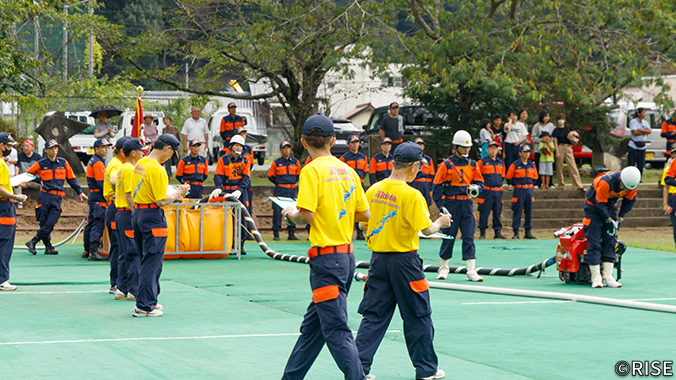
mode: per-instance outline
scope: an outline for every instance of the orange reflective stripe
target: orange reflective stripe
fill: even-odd
[[[284,175],[288,174],[288,171],[287,166],[278,166],[277,165],[275,174],[278,175]]]
[[[512,199],[512,203],[516,203],[518,202],[518,198],[517,197],[513,197]]]
[[[54,178],[57,179],[66,179],[66,169],[64,168],[59,168],[54,170]]]
[[[423,279],[409,282],[409,284],[411,288],[414,292],[420,293],[428,290],[429,286],[428,282],[424,277]]]
[[[591,219],[589,218],[583,218],[582,223],[585,226],[589,226],[591,221]]]
[[[126,237],[131,238],[129,239],[134,239],[134,230],[125,230],[124,232]]]
[[[48,181],[54,179],[54,175],[53,170],[40,170],[38,173],[42,181]]]
[[[116,223],[115,221],[111,221],[111,226],[110,226],[112,230],[116,230]]]
[[[481,165],[481,173],[484,174],[492,174],[496,173],[495,166],[493,165]]]
[[[12,217],[0,217],[0,225],[15,225],[16,223],[16,218]]]
[[[196,173],[196,168],[194,164],[190,164],[192,165],[185,165],[183,168],[183,173],[186,174],[192,174]]]
[[[339,294],[339,289],[338,285],[330,285],[319,288],[312,290],[312,298],[314,303],[320,303],[326,301],[332,300],[338,298]]]
[[[167,237],[168,235],[168,228],[152,228],[151,231],[153,236],[156,237]]]
[[[480,204],[484,203],[485,201],[485,199],[481,198],[477,198],[477,203]]]

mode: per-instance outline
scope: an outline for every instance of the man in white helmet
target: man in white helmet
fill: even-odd
[[[591,273],[592,288],[610,287],[615,288],[622,287],[622,284],[615,280],[612,274],[615,260],[615,248],[617,240],[617,232],[626,215],[632,208],[636,200],[636,190],[641,180],[641,174],[638,168],[630,166],[620,171],[608,172],[597,177],[587,192],[584,207],[584,234],[588,241],[587,260]],[[617,202],[620,197],[624,198],[618,214]],[[601,264],[604,270],[601,276]]]
[[[442,230],[446,234],[455,238],[459,229],[462,234],[462,255],[467,267],[466,280],[476,282],[484,280],[476,271],[474,236],[476,229],[473,200],[468,194],[468,187],[478,187],[479,192],[484,186],[484,179],[475,162],[469,158],[469,153],[472,146],[472,138],[467,131],[461,130],[455,133],[452,142],[455,148],[454,154],[445,160],[439,166],[433,182],[433,199],[440,211],[444,206],[453,217],[453,221],[450,227]],[[438,273],[438,279],[446,279],[449,272],[449,261],[452,256],[455,239],[443,239],[440,250],[440,263]]]

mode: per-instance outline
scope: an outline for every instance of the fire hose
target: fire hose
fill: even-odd
[[[75,231],[63,240],[57,243],[53,244],[54,247],[58,247],[62,245],[67,243],[71,238],[74,242],[79,234],[83,228],[86,221],[84,218],[82,221],[75,230]],[[15,250],[29,250],[25,245],[14,245],[13,248]],[[44,245],[36,245],[34,249],[45,249]]]
[[[676,306],[609,298],[566,293],[528,290],[482,286],[429,282],[430,288],[508,295],[562,300],[614,306],[662,312],[676,313]],[[243,216],[250,232],[263,252],[270,257],[277,260],[309,264],[310,257],[280,253],[270,248],[264,241],[247,209],[242,207]],[[526,275],[538,271],[542,272],[547,267],[555,264],[555,258],[553,257],[539,263],[521,268],[477,268],[477,272],[484,275],[507,276],[517,276]],[[451,273],[466,274],[467,267],[451,267]],[[423,271],[436,273],[439,266],[431,265],[423,265]],[[369,269],[369,263],[362,261],[356,261],[356,268]],[[366,280],[366,275],[359,272],[354,274],[356,280]],[[230,201],[239,201],[236,197],[226,194],[225,198]]]

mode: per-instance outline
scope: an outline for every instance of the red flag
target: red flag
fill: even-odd
[[[140,93],[137,97],[136,105],[136,109],[135,116],[131,133],[131,137],[135,137],[140,139],[143,144],[145,143],[145,137],[143,125],[144,124],[143,119],[143,113],[142,106],[140,98]]]

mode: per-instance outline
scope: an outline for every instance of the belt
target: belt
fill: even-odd
[[[115,197],[114,197],[109,200],[107,202],[108,205],[112,205],[114,203],[115,199]]]
[[[293,189],[296,188],[296,184],[277,184],[278,187]]]
[[[0,198],[0,201],[12,201],[12,200],[5,198]]]
[[[535,186],[531,184],[529,185],[518,185],[518,184],[514,186],[517,188],[522,188],[527,189],[532,188]]]
[[[236,190],[240,187],[238,186],[223,186],[223,189],[226,190]]]
[[[99,192],[102,190],[98,189],[89,189],[90,194],[92,192]]]
[[[494,191],[503,191],[503,186],[495,187],[491,187],[485,186],[484,188],[485,190]]]
[[[117,211],[131,211],[131,209],[126,207],[119,207],[118,206]]]
[[[159,208],[159,207],[156,203],[152,203],[150,204],[138,204],[137,203],[136,208],[140,209],[155,208]]]
[[[471,197],[467,195],[455,195],[453,196],[442,196],[442,199],[463,200],[467,200],[471,199]]]
[[[417,253],[417,250],[413,250],[409,251],[373,251],[373,253],[380,254],[394,254],[413,253]]]
[[[420,178],[416,179],[412,182],[422,182],[427,183],[432,182],[432,179],[428,178]]]
[[[65,196],[65,192],[64,191],[52,190],[47,191],[43,189],[41,191],[49,194],[61,196]]]
[[[344,245],[321,247],[313,247],[308,250],[308,257],[311,259],[319,255],[338,253],[349,254],[353,252],[352,244],[344,244]]]
[[[585,202],[590,205],[592,206],[596,206],[595,204],[591,202],[587,199],[585,199]]]
[[[401,143],[403,142],[403,137],[402,139],[396,140],[392,140],[392,143],[398,143],[396,144]]]
[[[194,185],[203,185],[203,182],[195,181],[184,181],[185,184]]]
[[[104,208],[107,208],[108,204],[109,203],[103,202],[96,202],[98,205]]]

